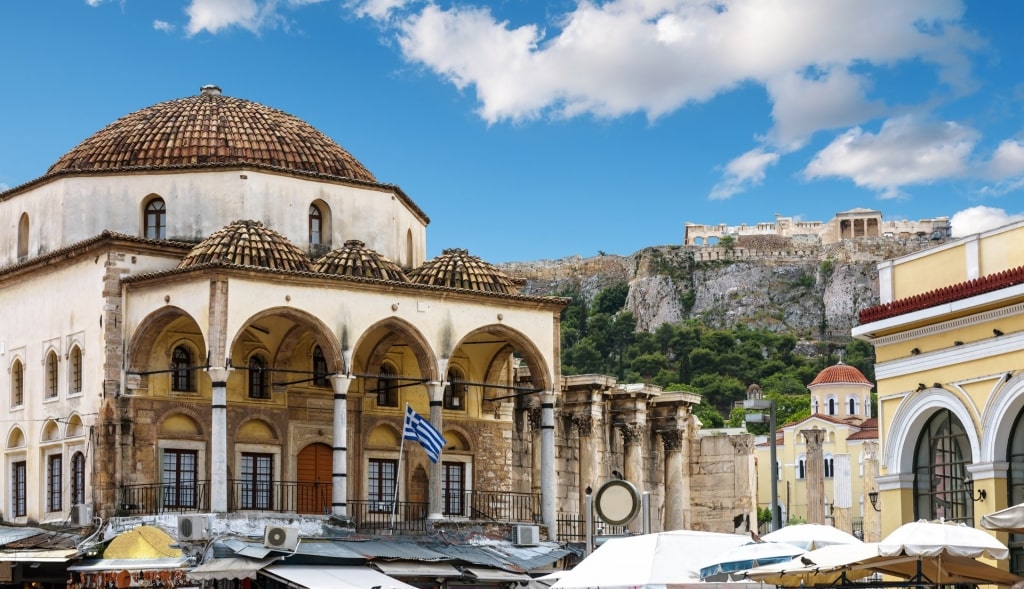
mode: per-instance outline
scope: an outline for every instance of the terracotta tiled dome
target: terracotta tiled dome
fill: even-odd
[[[289,114],[251,101],[224,96],[216,86],[203,86],[201,94],[160,103],[124,116],[96,133],[68,152],[49,168],[47,175],[73,171],[117,171],[137,169],[197,168],[240,165],[309,173],[376,183],[374,176],[349,153],[325,135],[307,123]]]
[[[440,256],[426,262],[421,266],[409,272],[410,279],[414,283],[508,294],[518,294],[518,288],[515,282],[494,266],[469,253],[464,249],[445,249]]]
[[[279,233],[265,227],[258,221],[243,220],[236,221],[217,231],[194,247],[190,253],[178,264],[180,269],[205,264],[218,264],[248,266],[291,271],[311,271],[310,261],[304,252]]]
[[[391,260],[368,248],[359,240],[349,240],[344,243],[343,247],[333,250],[318,259],[313,266],[314,271],[328,274],[395,281],[408,282],[409,279],[399,266]]]
[[[821,371],[808,385],[808,387],[822,384],[858,384],[873,385],[857,368],[841,363],[830,366]]]

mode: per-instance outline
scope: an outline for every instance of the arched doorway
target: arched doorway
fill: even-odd
[[[297,512],[307,514],[327,514],[331,513],[332,491],[332,470],[333,460],[331,447],[323,443],[313,443],[302,449],[297,456]]]

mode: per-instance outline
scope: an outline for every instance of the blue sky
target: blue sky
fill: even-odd
[[[1015,0],[717,0],[614,0],[599,2],[507,0],[495,3],[401,0],[35,0],[0,4],[0,190],[41,176],[61,154],[121,115],[216,84],[227,94],[273,106],[310,122],[355,155],[381,182],[397,184],[429,214],[428,257],[457,246],[492,262],[632,253],[647,246],[681,243],[685,223],[749,225],[783,216],[826,222],[837,212],[857,207],[879,208],[887,220],[951,216],[955,232],[965,235],[1024,217],[1024,36],[1019,34],[1024,4]]]

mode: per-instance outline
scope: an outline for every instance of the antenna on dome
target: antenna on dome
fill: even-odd
[[[221,95],[221,88],[216,85],[208,84],[203,86],[202,86],[200,90],[202,95]]]

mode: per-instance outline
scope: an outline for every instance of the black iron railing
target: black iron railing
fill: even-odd
[[[209,494],[209,481],[197,481],[189,484],[172,485],[158,484],[130,485],[122,486],[118,495],[117,511],[125,515],[154,515],[166,513],[180,513],[210,511]]]
[[[448,515],[463,515],[472,519],[483,519],[502,522],[533,523],[539,520],[541,511],[540,504],[540,495],[531,493],[524,493],[497,491],[485,491],[474,490],[466,492],[466,503],[469,507],[469,512],[465,514],[444,514]]]
[[[332,495],[332,483],[320,483],[284,481],[229,480],[228,508],[231,511],[260,511],[315,514],[327,515],[331,513]]]
[[[428,503],[421,502],[351,500],[347,502],[349,516],[354,522],[358,532],[372,532],[391,531],[397,533],[404,533],[425,532],[428,512]]]

